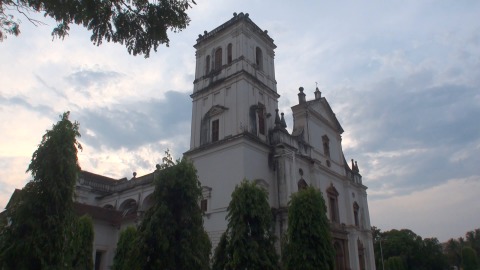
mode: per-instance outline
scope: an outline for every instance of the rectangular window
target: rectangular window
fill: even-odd
[[[329,198],[330,204],[330,214],[331,222],[338,222],[337,215],[337,211],[336,213],[337,208],[336,203],[336,199],[332,197]]]
[[[354,216],[355,226],[357,226],[358,228],[359,224],[358,211],[358,210],[354,210]]]
[[[258,123],[259,133],[263,135],[265,135],[265,120],[264,116],[263,109],[259,109],[258,112]]]
[[[200,204],[201,210],[202,212],[206,212],[207,210],[208,203],[207,199],[202,199],[201,202],[201,206]]]
[[[219,139],[219,119],[212,121],[212,142],[218,141]]]

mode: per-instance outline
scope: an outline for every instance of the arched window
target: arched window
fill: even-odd
[[[137,203],[135,200],[131,199],[127,199],[120,205],[119,210],[122,211],[123,215],[124,216],[134,213],[137,211]]]
[[[330,221],[335,223],[339,223],[340,221],[339,217],[338,200],[339,193],[338,192],[333,185],[332,183],[331,185],[327,190],[327,198],[328,196],[329,207]]]
[[[206,56],[206,63],[205,67],[206,73],[207,75],[210,71],[210,55]]]
[[[324,155],[329,158],[330,158],[330,154],[329,139],[327,135],[323,135],[322,138],[323,147],[324,151]]]
[[[262,50],[258,47],[256,47],[256,67],[257,65],[258,69],[263,70],[263,54]]]
[[[359,227],[359,204],[358,206],[357,202],[354,202],[353,206],[354,218],[355,226]]]
[[[230,44],[232,43],[228,44],[227,49],[227,64],[231,64],[232,62],[232,44]]]
[[[222,65],[222,48],[218,48],[215,52],[215,56],[213,57],[215,57],[214,62],[215,60],[214,69],[216,70],[220,70],[220,69]]]

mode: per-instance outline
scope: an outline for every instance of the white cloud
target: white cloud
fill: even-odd
[[[424,237],[436,237],[441,241],[445,241],[451,238],[457,238],[464,235],[466,232],[477,228],[480,223],[480,216],[476,213],[480,213],[480,204],[478,204],[478,192],[480,189],[480,175],[474,175],[467,178],[455,179],[451,179],[446,182],[425,190],[417,191],[407,195],[390,197],[383,199],[370,201],[370,209],[371,223],[384,231],[392,229],[398,229],[407,228]]]
[[[405,214],[401,207],[403,203],[414,208],[412,201],[428,206],[441,202],[444,212],[421,210],[428,212],[432,220],[439,220],[430,232],[446,235],[443,231],[451,227],[458,235],[479,223],[453,206],[459,206],[457,199],[470,198],[472,205],[480,205],[480,201],[471,195],[476,182],[462,180],[478,174],[479,128],[476,124],[480,110],[480,38],[479,3],[404,1],[400,3],[373,1],[346,4],[325,2],[297,3],[293,9],[290,2],[268,1],[211,1],[200,2],[189,11],[192,20],[188,28],[179,33],[171,33],[170,48],[162,47],[148,59],[130,56],[121,44],[105,43],[98,47],[91,44],[90,33],[75,25],[66,40],[51,40],[50,32],[55,23],[47,20],[48,26],[36,28],[24,22],[20,37],[10,37],[1,44],[0,58],[4,64],[0,66],[0,176],[0,206],[4,206],[14,188],[21,188],[29,177],[24,171],[45,130],[51,126],[62,112],[70,110],[72,119],[80,121],[85,149],[79,156],[82,168],[117,178],[131,177],[133,170],[140,175],[150,172],[168,147],[176,158],[189,147],[190,94],[195,70],[195,51],[193,47],[199,34],[212,29],[231,18],[233,12],[246,12],[259,27],[268,30],[278,47],[275,56],[277,88],[280,95],[279,108],[284,112],[290,129],[293,122],[289,107],[297,103],[298,87],[303,86],[308,98],[312,98],[316,81],[344,127],[343,144],[346,157],[354,157],[358,162],[371,198],[371,220],[379,226],[409,227],[424,236],[424,219]],[[397,218],[382,205],[400,207],[401,218]],[[447,197],[442,202],[434,193],[447,195],[449,188],[460,195]],[[461,213],[461,218],[453,217]]]

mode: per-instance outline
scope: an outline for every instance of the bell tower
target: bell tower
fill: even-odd
[[[203,191],[202,208],[205,212],[204,225],[212,241],[214,247],[227,226],[225,219],[233,190],[244,178],[255,181],[264,187],[268,192],[271,205],[276,199],[274,177],[274,172],[269,165],[271,150],[269,143],[269,130],[274,129],[279,97],[276,87],[274,64],[274,50],[276,46],[267,32],[262,30],[244,13],[234,13],[233,18],[211,31],[199,35],[195,45],[196,53],[196,66],[192,104],[191,143],[190,148],[184,155],[194,162]]]
[[[276,46],[269,35],[250,20],[248,13],[233,14],[233,18],[210,32],[200,34],[194,47],[196,51],[196,67],[193,93],[191,96],[193,100],[191,136],[191,150],[246,132],[250,132],[265,141],[268,128],[272,125],[271,116],[277,107],[278,97],[276,86],[274,63],[274,50]]]

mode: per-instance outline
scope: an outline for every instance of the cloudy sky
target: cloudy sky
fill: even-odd
[[[383,230],[407,228],[424,237],[436,237],[443,241],[461,236],[467,231],[480,227],[480,45],[480,1],[354,1],[344,5],[328,1],[299,2],[292,6],[291,1],[253,1],[197,0],[197,4],[189,13],[192,21],[187,29],[177,34],[172,33],[170,47],[162,47],[148,58],[130,56],[122,45],[105,43],[98,47],[90,43],[90,33],[75,26],[65,40],[52,40],[50,33],[55,23],[41,17],[47,26],[33,27],[23,17],[20,37],[8,37],[0,46],[0,208],[4,207],[15,188],[22,188],[30,177],[25,171],[42,135],[56,122],[63,111],[71,111],[71,118],[80,122],[84,149],[79,156],[82,169],[117,178],[131,177],[133,170],[141,175],[152,171],[168,147],[177,159],[189,148],[192,82],[194,77],[195,57],[194,45],[198,34],[209,31],[231,18],[234,12],[246,12],[260,28],[268,30],[277,45],[275,61],[280,110],[286,113],[288,126],[292,126],[290,107],[296,103],[298,87],[303,86],[308,98],[312,99],[316,81],[344,127],[343,148],[347,159],[356,158],[368,189],[371,223]]]

